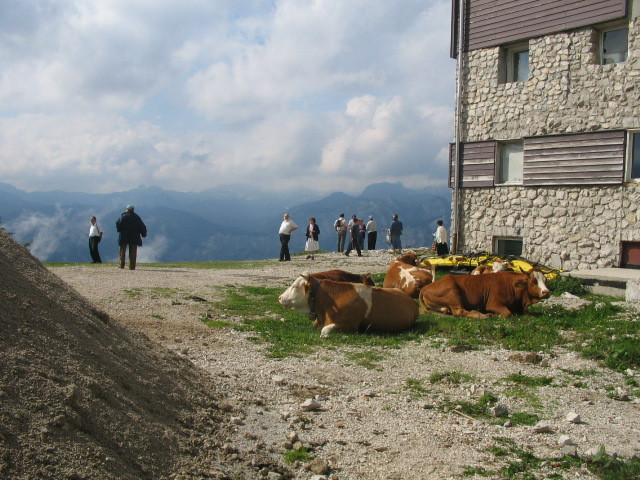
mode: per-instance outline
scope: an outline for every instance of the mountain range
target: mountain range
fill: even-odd
[[[276,193],[251,190],[238,186],[205,190],[200,192],[179,192],[151,186],[142,186],[128,191],[103,194],[58,191],[26,192],[6,183],[0,183],[0,225],[22,243],[29,243],[30,252],[42,261],[55,262],[90,262],[88,247],[89,218],[94,214],[106,232],[99,250],[104,261],[116,261],[118,248],[115,222],[127,204],[132,204],[147,226],[149,234],[138,254],[139,262],[247,260],[277,257],[279,252],[278,230],[284,212],[288,212],[301,229],[293,233],[290,248],[293,253],[303,251],[305,239],[304,232],[309,217],[314,216],[320,228],[320,247],[324,250],[335,250],[336,237],[332,224],[341,212],[348,220],[353,213],[366,220],[373,215],[380,228],[390,226],[392,214],[397,213],[404,225],[403,246],[425,246],[431,244],[436,220],[442,218],[447,228],[450,221],[450,191],[444,186],[410,190],[399,183],[383,183],[368,185],[360,195],[352,196],[338,191],[326,196],[307,192]],[[379,234],[377,248],[385,248],[383,235]]]

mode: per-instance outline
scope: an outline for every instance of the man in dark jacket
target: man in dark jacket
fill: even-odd
[[[145,225],[139,216],[134,211],[134,205],[128,205],[125,211],[116,222],[116,227],[119,234],[119,251],[120,269],[124,268],[127,245],[129,249],[129,269],[134,270],[136,265],[137,247],[142,245],[142,237],[147,237],[147,230]]]

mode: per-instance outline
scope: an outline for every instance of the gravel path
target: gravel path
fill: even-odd
[[[283,450],[299,441],[312,452],[315,461],[290,464],[295,479],[309,479],[321,475],[336,479],[454,479],[470,466],[496,470],[502,463],[488,451],[501,437],[509,440],[543,458],[562,457],[561,436],[566,435],[576,444],[579,456],[600,445],[606,445],[607,452],[625,456],[640,455],[639,402],[610,399],[610,386],[625,388],[625,376],[605,369],[570,352],[559,350],[552,355],[542,355],[542,363],[527,363],[527,352],[492,350],[455,352],[443,345],[424,343],[404,345],[401,349],[380,351],[383,358],[374,369],[355,364],[342,350],[321,351],[302,358],[270,359],[264,353],[264,348],[246,339],[253,335],[228,328],[207,328],[198,318],[208,314],[210,319],[240,321],[208,303],[222,299],[228,285],[253,285],[286,288],[300,272],[339,268],[358,273],[383,273],[392,256],[383,249],[358,258],[329,253],[317,255],[313,262],[297,256],[290,262],[257,262],[256,268],[225,270],[138,267],[137,271],[121,270],[111,265],[58,267],[49,269],[117,321],[182,355],[206,372],[226,395],[234,430],[227,449],[240,457],[262,453],[281,463]],[[505,426],[506,418],[498,422],[475,420],[459,414],[452,404],[477,400],[483,392],[492,392],[509,410],[536,413],[548,423],[550,433],[537,433],[529,426]],[[523,391],[503,380],[512,373],[554,377],[552,385]],[[433,373],[458,372],[469,376],[458,384],[428,382]],[[561,472],[564,478],[593,479],[585,469]],[[301,404],[312,397],[320,404],[318,410],[304,411]],[[552,461],[535,473],[541,477],[556,472]],[[568,413],[578,413],[582,421],[576,424],[566,420]],[[577,377],[568,372],[581,370],[594,372],[586,377]],[[408,381],[424,387],[418,391],[407,388]],[[264,476],[279,477],[265,468]]]

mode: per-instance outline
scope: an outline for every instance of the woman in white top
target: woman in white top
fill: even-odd
[[[437,255],[446,255],[450,252],[447,243],[447,232],[444,226],[442,220],[438,220],[437,223],[438,226],[436,232],[432,235],[435,237],[436,247],[436,251]]]

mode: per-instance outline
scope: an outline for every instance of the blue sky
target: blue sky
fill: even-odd
[[[340,191],[357,194],[368,184],[383,181],[400,182],[412,188],[446,184],[447,147],[453,136],[455,62],[449,58],[450,0],[315,0],[242,1],[228,0],[2,0],[0,8],[0,180],[25,190],[62,190],[104,193],[151,185],[182,191],[198,191],[222,185],[278,191],[306,189],[318,193]]]

